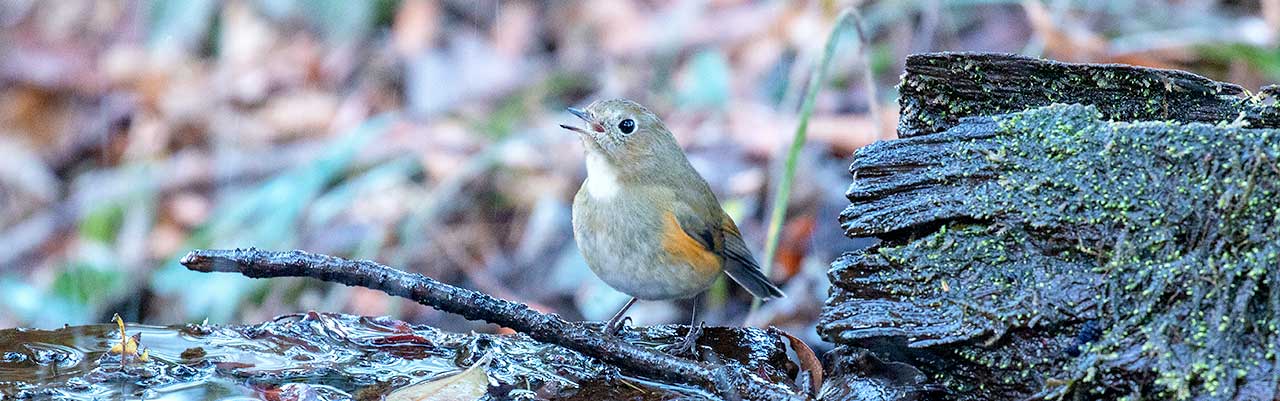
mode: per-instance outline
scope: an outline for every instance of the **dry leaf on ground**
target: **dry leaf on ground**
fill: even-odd
[[[490,358],[487,354],[470,367],[460,373],[436,379],[419,382],[393,391],[385,397],[384,401],[469,401],[478,400],[486,394],[489,381],[486,371]]]

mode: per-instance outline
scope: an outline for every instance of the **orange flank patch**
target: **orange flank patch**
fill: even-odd
[[[716,254],[708,250],[699,242],[687,234],[681,227],[673,214],[668,211],[665,216],[662,239],[662,247],[672,259],[686,262],[698,272],[702,274],[709,275],[718,273],[722,267],[720,259]]]

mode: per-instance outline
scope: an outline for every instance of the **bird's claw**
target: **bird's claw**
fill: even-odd
[[[690,327],[688,333],[680,343],[667,346],[664,347],[664,351],[674,356],[695,356],[694,350],[698,347],[697,341],[703,333],[703,323],[698,324]]]
[[[626,327],[631,321],[631,317],[627,316],[615,321],[611,322],[603,328],[603,333],[605,337],[610,337],[610,338],[619,336]]]

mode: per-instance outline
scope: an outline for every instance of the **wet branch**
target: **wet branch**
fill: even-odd
[[[672,356],[616,339],[603,338],[598,331],[565,320],[556,315],[537,312],[522,304],[500,299],[478,292],[445,284],[419,274],[408,273],[368,260],[353,261],[330,256],[299,251],[281,252],[236,249],[232,250],[195,250],[183,257],[180,262],[189,269],[202,272],[237,272],[253,278],[286,277],[308,277],[378,290],[474,320],[480,320],[506,327],[525,334],[536,340],[561,346],[604,361],[629,374],[670,382],[689,384],[705,388],[730,399],[769,400],[805,398],[778,386],[772,386],[750,378],[752,373],[726,366],[713,366]]]

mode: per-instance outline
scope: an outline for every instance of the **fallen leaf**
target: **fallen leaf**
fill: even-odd
[[[818,225],[817,219],[813,215],[807,214],[796,216],[784,224],[782,235],[776,259],[782,269],[780,276],[783,280],[789,279],[800,272],[803,259],[808,253],[814,231]]]
[[[486,394],[489,381],[486,371],[490,358],[487,354],[470,367],[460,373],[446,377],[423,381],[394,390],[385,397],[384,401],[469,401],[478,400]]]
[[[768,331],[784,337],[789,341],[791,347],[799,359],[801,371],[810,373],[810,394],[817,395],[820,390],[823,382],[824,372],[821,361],[807,344],[802,340],[780,329],[771,326]]]

